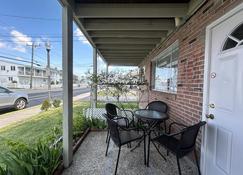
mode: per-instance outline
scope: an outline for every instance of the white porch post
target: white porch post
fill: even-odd
[[[69,167],[72,161],[73,153],[72,147],[73,143],[72,144],[73,138],[72,126],[73,124],[73,111],[72,109],[73,105],[72,101],[73,91],[73,15],[72,17],[73,12],[69,6],[64,6],[62,12],[62,35],[63,39],[62,43],[63,61],[63,152],[64,168]]]
[[[93,75],[96,76],[97,76],[97,49],[95,48],[93,48]],[[96,83],[95,86],[93,88],[93,107],[96,108],[97,106],[97,89],[98,87]]]
[[[109,66],[107,62],[106,69],[106,76],[108,76]]]

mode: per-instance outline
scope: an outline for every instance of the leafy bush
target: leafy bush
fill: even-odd
[[[47,145],[40,142],[34,147],[30,147],[21,145],[18,148],[18,144],[14,145],[14,148],[9,152],[2,154],[0,154],[0,171],[2,174],[11,175],[51,175],[59,164],[61,153],[61,149],[59,148],[51,148]]]
[[[103,129],[105,129],[107,126],[105,120],[99,119],[95,118],[97,119],[92,119],[92,128]]]
[[[73,120],[73,129],[75,133],[79,133],[83,131],[87,128],[89,127],[89,126],[88,122],[87,122],[85,117],[81,116],[77,116],[79,117],[74,117]]]
[[[61,101],[62,100],[57,99],[53,100],[53,103],[52,103],[55,108],[56,108],[60,107]]]
[[[42,103],[41,110],[43,111],[47,111],[51,106],[51,104],[49,100],[44,100]]]

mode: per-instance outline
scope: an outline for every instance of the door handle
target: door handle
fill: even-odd
[[[212,114],[206,114],[206,118],[208,119],[212,119],[212,120],[216,117]]]

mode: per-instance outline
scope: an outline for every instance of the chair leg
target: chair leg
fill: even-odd
[[[196,151],[194,148],[194,154],[195,158],[198,171],[198,174],[201,175],[199,163]]]
[[[164,121],[164,126],[165,134],[167,129],[166,126],[166,121]]]
[[[153,141],[151,141],[154,146],[155,147],[157,151],[164,160],[166,161],[166,159],[163,155],[159,150],[159,149]]]
[[[169,156],[169,150],[167,148],[167,156]]]
[[[180,157],[176,156],[177,162],[178,167],[179,175],[181,175],[181,170],[180,165],[179,158]]]
[[[144,165],[146,165],[146,142],[145,131],[144,134]]]
[[[108,142],[108,138],[110,133],[110,130],[108,128],[107,130],[106,143]]]
[[[149,163],[150,149],[150,137],[151,133],[149,131],[148,138],[148,146],[147,150],[148,148],[147,153],[148,153],[147,158],[147,167],[149,167]]]
[[[109,146],[110,140],[110,136],[109,134],[108,138],[106,151],[105,156],[107,156]]]
[[[119,149],[117,159],[115,171],[115,175],[117,174],[117,171],[119,160],[121,148],[120,146]]]

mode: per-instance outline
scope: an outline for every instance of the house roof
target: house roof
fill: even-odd
[[[161,42],[173,31],[178,27],[198,9],[206,0],[60,0],[63,4],[71,6],[74,14],[74,19],[76,23],[81,30],[92,45],[93,47],[97,48],[99,55],[110,65],[121,65],[138,66],[145,57],[155,48],[157,44]]]

